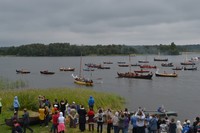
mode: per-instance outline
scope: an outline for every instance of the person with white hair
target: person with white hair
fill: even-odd
[[[119,112],[117,110],[112,118],[113,125],[114,133],[118,133],[118,127],[119,117],[118,119],[119,115]]]
[[[177,120],[177,124],[176,122],[177,126],[177,132],[175,133],[182,133],[183,128],[181,124],[181,121]]]

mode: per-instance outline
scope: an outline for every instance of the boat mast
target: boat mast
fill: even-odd
[[[81,72],[82,66],[82,54],[81,52],[80,64],[79,76],[81,79],[82,76],[82,72],[81,74],[82,70]]]
[[[131,58],[129,53],[129,72],[131,72]]]

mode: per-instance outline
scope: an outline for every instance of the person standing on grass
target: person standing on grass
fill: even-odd
[[[114,133],[118,133],[118,124],[119,120],[118,115],[119,117],[119,112],[117,112],[119,111],[115,112],[115,114],[112,118],[113,125]]]
[[[94,129],[94,124],[95,120],[94,119],[95,113],[93,109],[91,108],[90,108],[87,114],[88,118],[88,125],[89,131],[92,131],[93,133]]]
[[[90,95],[88,102],[89,108],[92,108],[93,109],[95,101],[93,97],[91,96]]]
[[[17,95],[16,97],[15,95],[13,103],[14,110],[14,112],[15,110],[18,115],[18,111],[20,106],[18,99]]]
[[[83,105],[82,104],[79,110],[78,109],[79,119],[79,128],[81,132],[84,132],[86,128],[85,129],[86,119],[86,115],[87,113]]]
[[[26,129],[28,129],[32,132],[30,133],[33,133],[33,129],[30,128],[29,123],[30,123],[29,114],[27,111],[26,107],[24,110],[24,113],[22,117],[23,119],[23,127],[24,133],[26,133]]]
[[[0,97],[0,115],[2,111],[2,105],[1,101],[2,99]]]
[[[60,116],[58,118],[58,128],[57,126],[58,130],[58,133],[64,133],[65,131],[65,119],[62,112],[60,112]]]
[[[103,116],[104,118],[104,114],[101,108],[100,108],[98,112],[95,117],[96,119],[97,117],[97,131],[98,133],[102,133],[103,131],[103,126],[104,120]]]
[[[38,111],[39,113],[40,126],[42,126],[44,124],[45,116],[45,108],[44,107],[40,107]]]

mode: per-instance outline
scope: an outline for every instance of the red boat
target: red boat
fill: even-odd
[[[141,69],[142,70],[136,70],[133,72],[138,73],[149,73],[149,70],[145,70]]]
[[[157,67],[156,66],[146,65],[140,65],[140,68],[151,68],[156,69]]]

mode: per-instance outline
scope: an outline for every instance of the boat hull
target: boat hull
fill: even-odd
[[[146,75],[134,73],[117,73],[119,78],[132,78],[145,79],[152,79],[153,74],[146,74]]]
[[[40,71],[41,74],[52,75],[56,73],[54,72],[44,71]]]
[[[177,77],[179,75],[175,74],[168,74],[160,73],[156,73],[154,74],[158,77]]]
[[[34,116],[36,117],[29,117],[30,123],[28,124],[32,125],[39,124],[40,123],[39,116]],[[13,122],[12,119],[5,119],[5,123],[7,126],[11,126],[12,127],[13,126]],[[18,121],[22,126],[23,124],[23,118],[19,118],[18,120],[20,121]]]
[[[84,81],[74,80],[74,83],[81,85],[92,86],[93,86],[93,82],[88,82]]]
[[[16,70],[16,73],[19,74],[29,74],[30,72],[31,71],[20,70]]]

